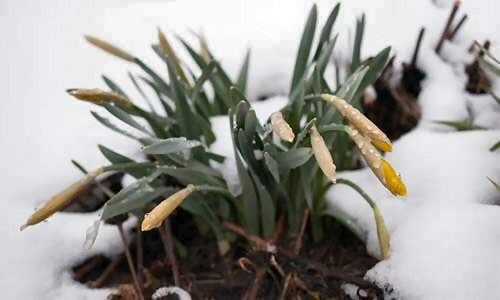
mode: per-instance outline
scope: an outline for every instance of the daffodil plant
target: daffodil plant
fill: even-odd
[[[304,215],[310,215],[309,224],[314,242],[322,240],[327,226],[324,199],[325,192],[332,184],[346,184],[361,194],[373,210],[383,259],[389,257],[389,236],[379,209],[374,201],[356,184],[346,179],[336,178],[336,170],[354,169],[359,156],[358,151],[381,183],[393,194],[399,196],[406,196],[406,189],[401,179],[379,151],[392,152],[392,144],[385,134],[359,111],[359,100],[363,92],[376,78],[388,59],[390,49],[386,48],[366,63],[361,65],[360,52],[364,28],[364,17],[358,20],[352,61],[346,70],[346,78],[342,83],[340,66],[336,67],[336,88],[329,87],[326,72],[327,66],[331,59],[337,36],[330,37],[339,9],[339,4],[331,12],[313,46],[317,20],[316,5],[312,8],[303,33],[297,56],[287,105],[280,111],[270,113],[268,122],[261,124],[245,94],[250,56],[247,52],[237,80],[232,81],[210,51],[204,38],[200,36],[201,51],[197,51],[181,38],[181,43],[199,68],[198,72],[191,70],[180,60],[164,34],[159,30],[157,43],[151,47],[166,65],[168,80],[133,55],[103,40],[86,36],[87,42],[139,68],[144,74],[138,75],[129,72],[129,77],[149,108],[144,108],[108,77],[102,77],[111,91],[96,89],[71,89],[67,92],[76,99],[93,103],[109,112],[122,124],[118,125],[96,112],[91,113],[98,121],[108,128],[138,141],[149,160],[140,163],[101,145],[99,149],[111,164],[98,169],[57,195],[33,214],[20,229],[39,223],[64,207],[103,173],[121,171],[135,177],[137,181],[111,196],[102,209],[101,221],[122,214],[134,214],[141,222],[141,230],[147,231],[157,228],[180,207],[192,214],[200,226],[209,225],[217,239],[222,255],[229,249],[228,235],[219,220],[226,219],[243,226],[250,232],[267,239],[272,236],[278,216],[286,215],[289,237],[297,236]],[[223,139],[227,133],[232,140],[237,169],[242,191],[236,195],[231,194],[221,174],[211,166],[211,162],[222,162],[226,157],[209,151],[208,147],[216,138],[210,126],[210,117],[227,113],[231,132],[217,134]],[[97,234],[100,222],[95,222],[87,232],[86,248],[90,248]],[[156,111],[143,88],[153,90],[164,111]],[[334,215],[363,239],[363,235],[346,216]],[[120,125],[131,126],[139,135],[123,130]],[[162,179],[167,176],[175,179],[175,184],[168,184]],[[209,83],[214,93],[205,92]],[[202,125],[192,126],[193,120]]]

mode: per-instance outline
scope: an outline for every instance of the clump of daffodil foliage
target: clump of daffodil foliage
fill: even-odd
[[[358,19],[351,63],[343,81],[337,66],[335,87],[329,86],[325,78],[325,71],[334,50],[337,35],[332,37],[332,29],[340,9],[338,4],[330,14],[313,45],[317,22],[317,7],[311,9],[300,43],[290,87],[288,104],[280,111],[272,112],[266,124],[261,124],[245,94],[250,55],[246,55],[238,78],[234,81],[229,77],[209,49],[205,40],[200,36],[201,51],[197,51],[180,37],[180,41],[198,67],[198,72],[189,69],[178,57],[166,37],[159,30],[158,43],[151,46],[167,68],[167,74],[158,74],[135,56],[103,40],[87,36],[88,41],[97,47],[138,67],[145,72],[141,76],[129,75],[139,93],[148,100],[137,81],[144,83],[156,92],[162,111],[141,107],[114,82],[104,76],[109,91],[94,89],[72,89],[67,92],[76,99],[91,102],[111,113],[117,120],[111,121],[94,112],[93,116],[106,127],[138,141],[144,146],[140,149],[150,158],[145,162],[137,162],[104,146],[98,148],[109,162],[58,194],[30,217],[22,228],[39,223],[61,209],[92,183],[101,173],[121,171],[135,177],[137,181],[111,197],[103,207],[101,221],[122,214],[132,213],[141,220],[143,232],[159,227],[178,207],[189,212],[202,223],[210,226],[223,255],[230,247],[225,229],[221,224],[222,218],[242,226],[251,233],[267,239],[272,236],[278,216],[286,214],[288,236],[293,237],[298,235],[305,212],[309,214],[310,233],[314,241],[321,241],[327,225],[324,207],[324,194],[332,184],[346,184],[358,191],[373,209],[383,259],[389,257],[389,237],[381,214],[375,202],[354,182],[336,177],[336,171],[352,169],[361,155],[374,173],[374,180],[378,180],[395,195],[406,196],[406,189],[400,178],[379,151],[392,152],[391,142],[383,132],[360,112],[359,102],[363,92],[375,79],[386,63],[391,49],[386,48],[366,63],[361,64],[360,51],[364,28],[364,18]],[[231,194],[223,177],[210,163],[224,161],[224,156],[206,150],[216,140],[209,121],[212,116],[229,115],[230,131],[218,136],[232,139],[238,174],[242,190],[240,194]],[[85,247],[90,248],[98,232],[99,221],[88,230]],[[359,236],[363,235],[344,215],[333,215]],[[121,122],[138,130],[142,135],[136,136],[120,128],[115,122]],[[167,185],[159,175],[175,177],[176,186]],[[205,92],[209,84],[214,93]]]

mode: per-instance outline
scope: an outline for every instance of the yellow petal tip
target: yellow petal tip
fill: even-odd
[[[150,223],[147,219],[144,219],[141,225],[141,231],[149,231],[155,228],[156,227],[151,225],[153,224],[150,224]]]
[[[405,196],[407,195],[407,191],[406,187],[401,179],[397,174],[392,167],[385,159],[381,159],[385,177],[386,185],[387,187],[391,192],[392,193],[397,196]]]
[[[22,231],[26,229],[29,225],[27,224],[23,224],[25,225],[20,226],[20,231]]]
[[[372,140],[371,143],[379,149],[385,152],[391,152],[393,151],[392,146],[392,144],[383,142],[375,141]]]

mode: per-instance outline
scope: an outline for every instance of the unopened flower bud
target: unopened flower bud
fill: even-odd
[[[129,108],[133,106],[133,103],[123,96],[114,92],[110,92],[104,91],[97,89],[70,89],[66,91],[69,93],[69,94],[77,99],[93,103],[100,103],[102,102],[111,103],[124,106]]]
[[[90,43],[104,51],[115,56],[130,62],[134,62],[134,56],[119,48],[103,40],[88,35],[84,35],[85,39]]]
[[[315,126],[312,126],[310,130],[310,135],[312,148],[319,167],[327,178],[329,178],[334,184],[336,181],[336,167],[333,161],[332,156],[322,137]]]
[[[43,221],[66,206],[82,192],[88,188],[94,181],[97,176],[103,172],[102,168],[88,174],[86,177],[74,183],[70,186],[53,197],[39,209],[33,214],[29,217],[25,224],[20,227],[21,231],[25,229],[26,227],[37,224]]]
[[[292,142],[294,140],[295,136],[293,131],[289,124],[285,121],[281,112],[274,112],[271,116],[270,118],[272,127],[274,131],[280,138],[281,139],[288,142]]]
[[[360,133],[364,136],[370,139],[371,142],[378,148],[386,152],[392,152],[392,145],[390,139],[371,121],[358,110],[344,100],[336,96],[328,94],[322,94],[322,99],[332,104]]]
[[[188,185],[188,186],[178,191],[164,200],[154,208],[149,213],[145,215],[141,227],[141,231],[148,231],[161,226],[162,223],[190,194],[196,190],[195,185]]]

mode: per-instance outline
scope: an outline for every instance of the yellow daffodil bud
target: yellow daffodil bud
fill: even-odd
[[[373,208],[375,219],[379,244],[380,249],[383,261],[389,258],[390,256],[390,239],[388,231],[381,213],[378,207],[375,205]]]
[[[281,139],[288,142],[292,142],[293,141],[295,137],[294,133],[292,129],[286,121],[285,121],[281,112],[274,112],[270,117],[271,123],[273,130],[280,138]]]
[[[132,107],[133,103],[123,96],[114,92],[108,92],[97,89],[70,89],[66,91],[69,93],[69,94],[77,99],[93,103],[97,103],[104,102],[116,104],[128,107]]]
[[[53,197],[39,209],[33,214],[29,217],[25,224],[20,227],[21,231],[25,229],[26,227],[37,224],[43,221],[63,208],[79,195],[79,194],[90,186],[94,181],[97,176],[103,172],[102,168],[88,174],[86,177],[74,183],[64,190],[59,193]]]
[[[368,165],[383,185],[387,187],[389,191],[395,195],[400,196],[406,196],[407,192],[406,188],[401,179],[390,165],[381,155],[375,147],[370,142],[367,138],[363,136],[355,129],[346,126],[346,131],[354,141]]]
[[[115,56],[130,62],[134,62],[134,56],[119,48],[103,40],[88,35],[84,35],[85,39],[90,43],[104,51]]]
[[[322,94],[322,99],[332,104],[341,114],[343,116],[364,136],[370,139],[371,142],[378,148],[386,152],[392,152],[392,145],[390,139],[371,121],[358,110],[342,99],[333,95],[327,94]]]
[[[327,178],[329,178],[334,184],[336,181],[336,167],[333,161],[332,156],[322,137],[315,126],[312,126],[310,130],[310,136],[312,148],[319,167]]]
[[[382,164],[384,172],[386,184],[387,188],[394,194],[400,196],[405,196],[407,195],[407,191],[405,186],[401,179],[392,167],[386,160],[382,158]]]
[[[149,213],[145,215],[141,227],[141,231],[148,231],[161,226],[162,223],[189,195],[196,190],[195,185],[188,185],[186,188],[182,189],[170,196],[164,200],[158,205]]]

